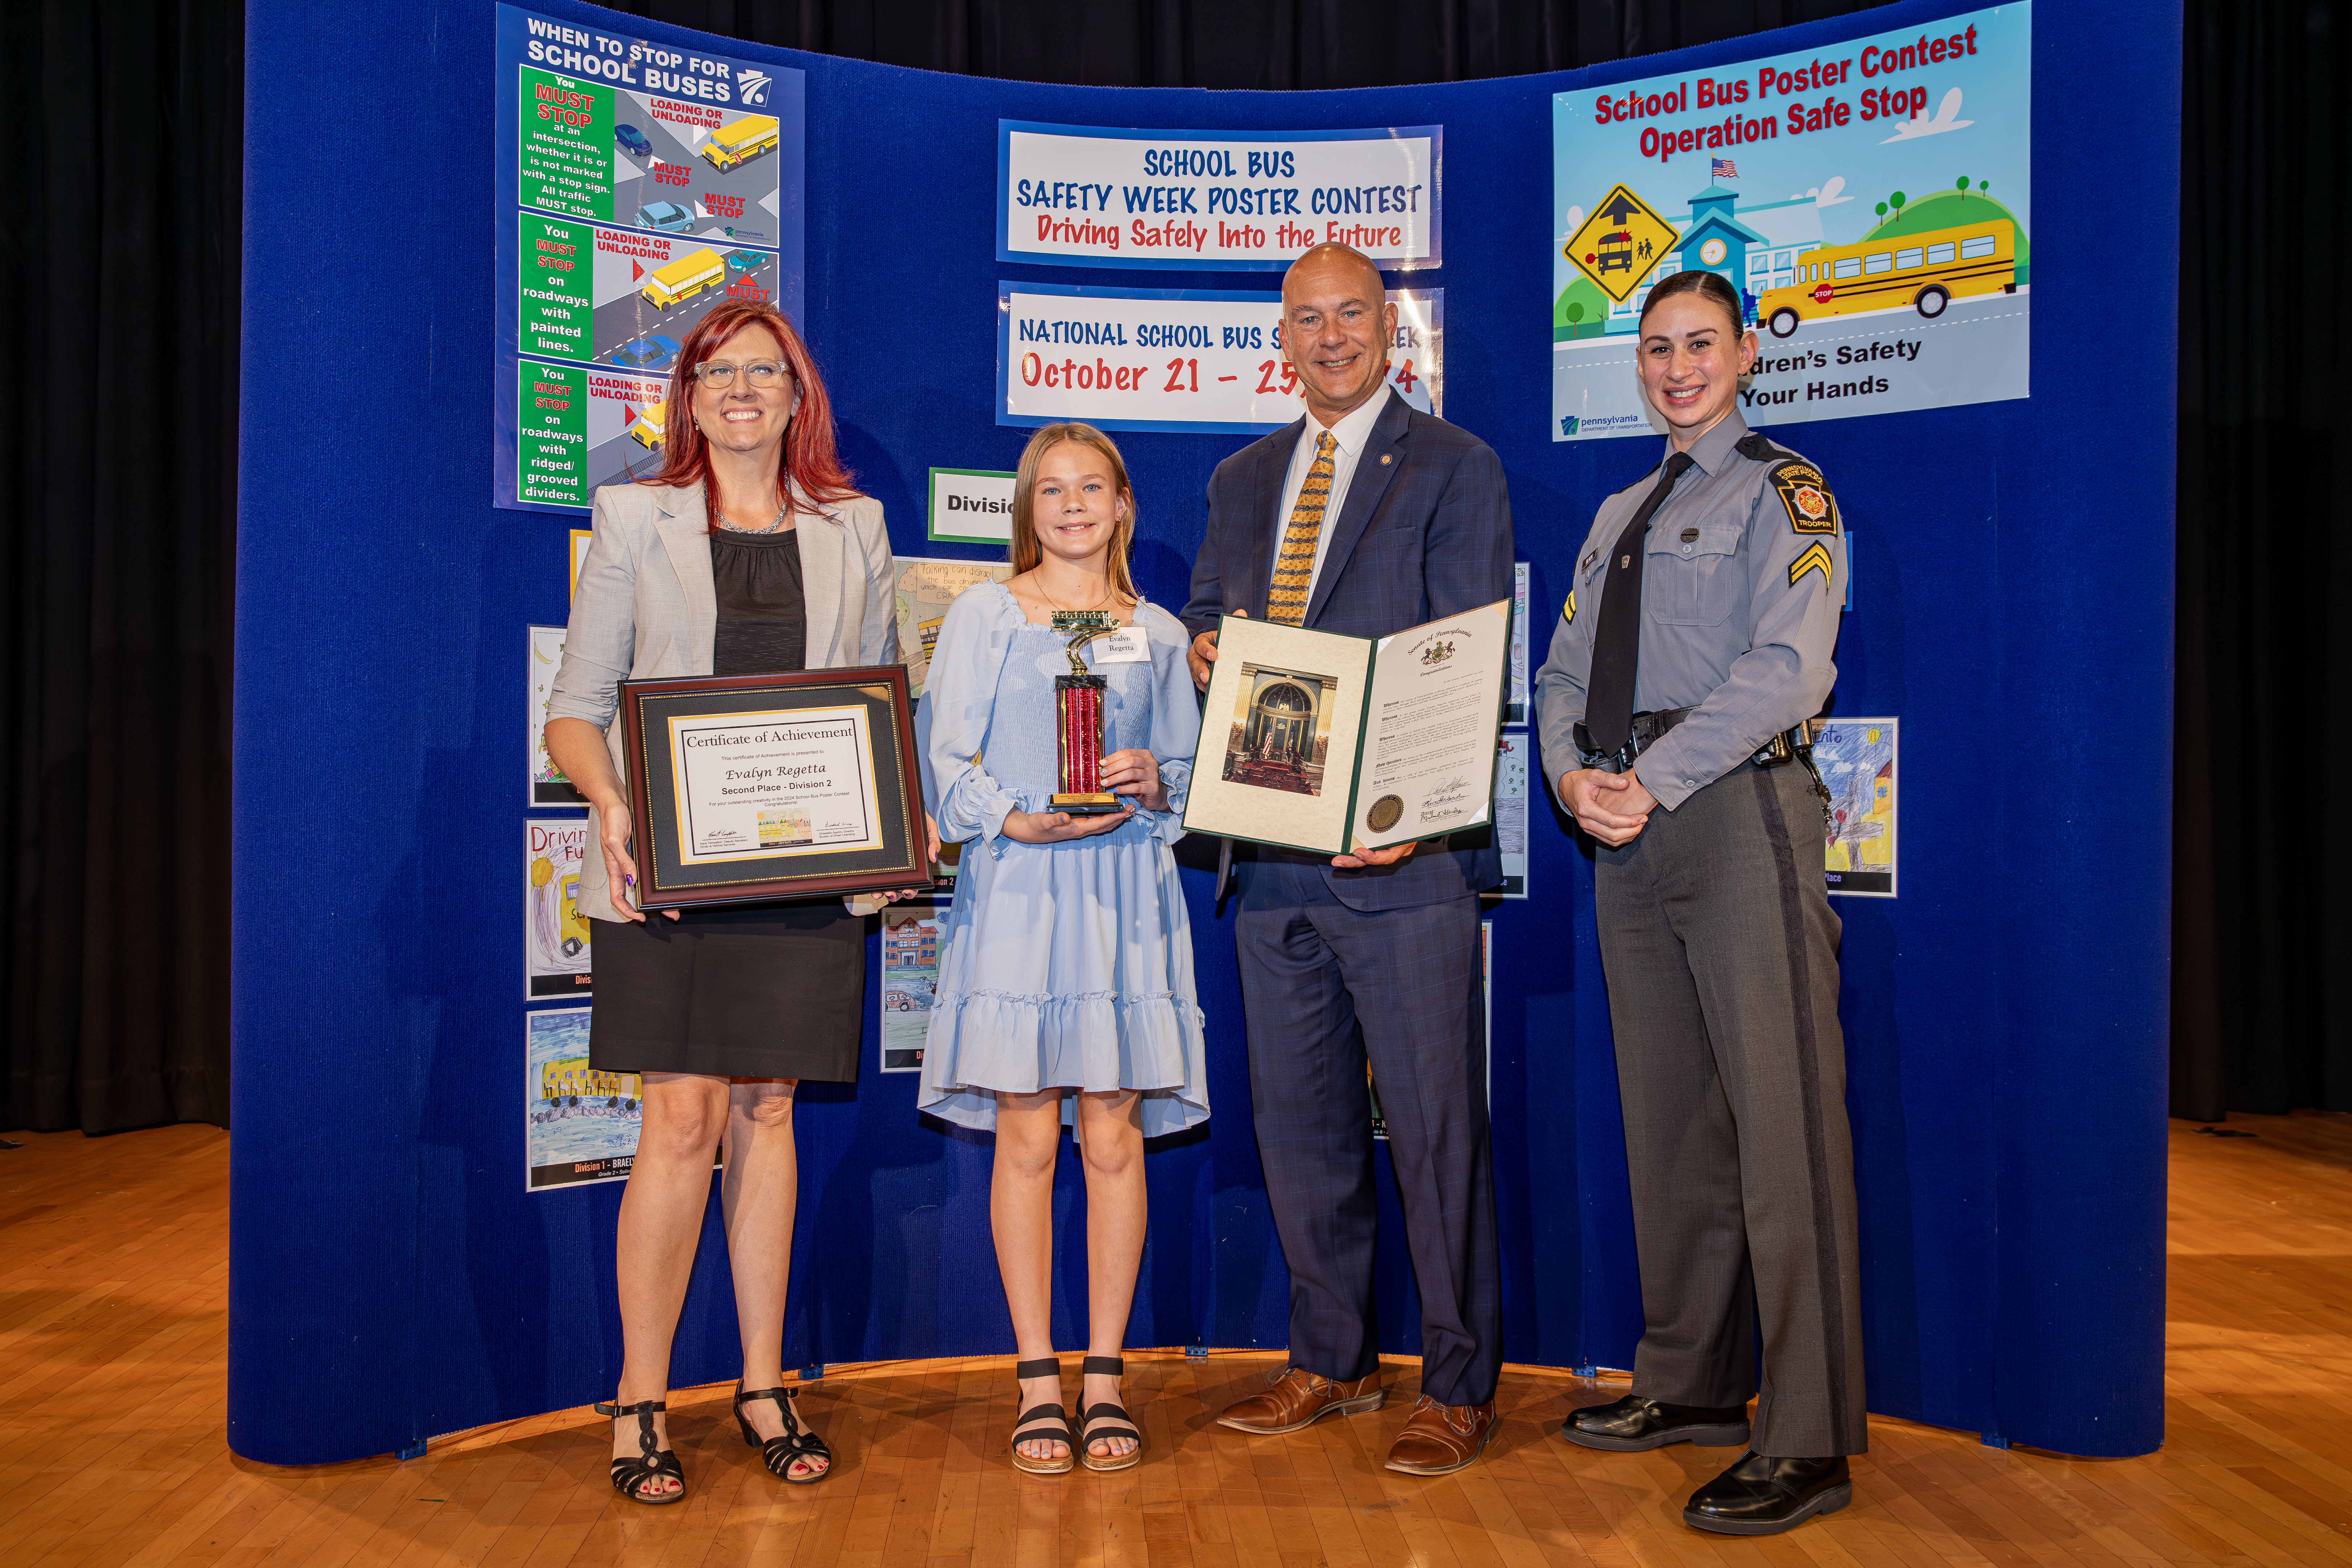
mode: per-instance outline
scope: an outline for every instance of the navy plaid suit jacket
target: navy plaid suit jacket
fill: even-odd
[[[1310,629],[1376,637],[1508,597],[1513,589],[1514,541],[1506,480],[1496,454],[1469,432],[1415,410],[1391,390],[1357,465],[1330,536],[1304,623]],[[1208,488],[1208,527],[1181,621],[1193,635],[1215,627],[1221,616],[1244,610],[1254,619],[1265,618],[1272,565],[1286,519],[1277,516],[1289,465],[1306,419],[1261,438],[1218,465]],[[1328,860],[1256,846],[1256,856],[1319,863],[1337,897],[1360,911],[1408,908],[1461,897],[1499,884],[1502,874],[1489,829],[1463,836],[1479,847],[1445,850],[1428,844],[1400,864],[1355,871],[1330,867]],[[1237,861],[1252,847],[1236,845]]]

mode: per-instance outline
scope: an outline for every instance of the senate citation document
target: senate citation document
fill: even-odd
[[[1382,638],[1363,638],[1232,616],[1223,619],[1184,822],[1186,829],[1335,856],[1355,847],[1384,847],[1486,825],[1492,818],[1496,750],[1510,658],[1511,601],[1503,600]]]
[[[1355,811],[1354,841],[1369,847],[1381,847],[1483,825],[1491,820],[1494,761],[1509,650],[1510,605],[1504,601],[1381,640],[1373,659]]]

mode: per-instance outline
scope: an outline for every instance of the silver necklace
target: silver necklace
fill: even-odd
[[[727,521],[722,510],[721,521],[728,531],[749,534],[765,534],[773,532],[780,525],[785,515],[786,506],[781,503],[774,516],[768,524],[757,529],[739,527]]]

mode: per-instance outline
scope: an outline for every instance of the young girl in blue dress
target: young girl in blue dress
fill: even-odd
[[[1039,429],[1019,463],[1012,522],[1013,578],[968,589],[952,602],[937,639],[921,708],[940,838],[966,844],[951,910],[942,923],[939,984],[926,1042],[923,1110],[996,1135],[991,1212],[1000,1269],[1018,1342],[1021,1413],[1013,1437],[1013,1463],[1033,1473],[1122,1469],[1141,1460],[1140,1435],[1119,1402],[1120,1354],[1146,1229],[1143,1140],[1194,1125],[1209,1115],[1186,906],[1172,856],[1200,723],[1181,624],[1136,593],[1127,565],[1137,510],[1123,461],[1110,439],[1075,422]],[[1102,787],[1124,799],[1117,814],[1080,817],[1049,809],[1058,781],[1055,676],[1069,672],[1065,637],[1050,625],[1055,611],[1107,611],[1124,635],[1090,643],[1081,657],[1105,680]],[[1076,1432],[1064,1410],[1051,1338],[1052,1191],[1061,1131],[1076,1131],[1086,1173],[1090,1332]]]

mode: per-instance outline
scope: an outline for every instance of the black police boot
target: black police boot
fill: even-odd
[[[1682,1514],[1685,1524],[1714,1532],[1739,1535],[1763,1535],[1784,1532],[1815,1515],[1835,1512],[1852,1502],[1853,1489],[1847,1460],[1843,1456],[1822,1458],[1766,1457],[1751,1452],[1693,1495]]]
[[[1640,1452],[1685,1441],[1700,1446],[1726,1447],[1746,1444],[1750,1431],[1745,1405],[1714,1408],[1669,1405],[1630,1394],[1613,1404],[1576,1409],[1562,1425],[1559,1435],[1573,1442],[1589,1447],[1621,1452]]]

